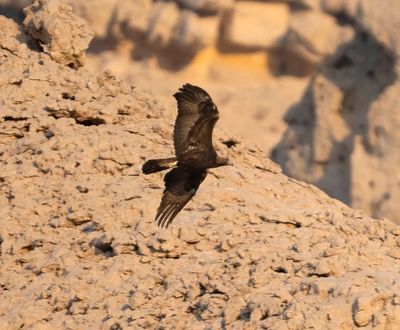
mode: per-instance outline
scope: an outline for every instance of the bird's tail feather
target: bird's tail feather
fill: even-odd
[[[149,174],[157,172],[171,168],[177,165],[177,160],[174,156],[173,158],[159,159],[152,159],[145,162],[142,167],[142,172],[145,174]]]

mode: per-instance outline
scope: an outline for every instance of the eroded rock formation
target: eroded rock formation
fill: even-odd
[[[28,34],[38,41],[45,52],[49,54],[55,61],[76,68],[82,66],[85,53],[94,35],[93,31],[89,27],[85,20],[73,14],[71,6],[67,5],[62,0],[35,0],[32,4],[24,9],[24,13],[26,16],[24,20],[24,26]]]
[[[393,28],[399,24],[399,11],[389,15],[377,9],[377,1],[367,1],[359,3],[359,11],[353,14],[352,19],[357,22],[358,32],[353,40],[341,46],[320,68],[318,72],[312,79],[304,98],[286,114],[286,118],[289,128],[273,155],[289,175],[314,183],[333,196],[357,208],[361,208],[376,217],[386,217],[399,223],[400,178],[398,169],[400,138],[398,132],[399,102],[395,101],[399,91],[399,37]]]
[[[399,280],[400,262],[400,230],[387,220],[377,221],[334,200],[313,186],[287,177],[281,173],[279,166],[266,159],[265,154],[249,142],[218,144],[221,154],[228,154],[235,166],[213,170],[189,207],[181,213],[170,230],[160,230],[155,226],[154,217],[162,188],[162,175],[141,176],[140,167],[146,157],[173,152],[171,136],[175,107],[157,104],[138,88],[119,82],[110,74],[92,75],[84,69],[75,70],[57,63],[47,54],[28,47],[29,38],[14,21],[0,17],[0,168],[0,270],[0,328],[100,328],[222,328],[274,329],[378,327],[400,328]],[[217,128],[216,140],[229,141],[230,135]],[[332,102],[338,99],[334,91],[329,98]]]

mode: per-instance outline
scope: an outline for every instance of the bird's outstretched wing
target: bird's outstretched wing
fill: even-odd
[[[158,226],[167,228],[179,212],[190,200],[193,197],[201,183],[207,175],[207,171],[192,171],[188,168],[178,167],[173,169],[165,175],[164,180],[165,184],[165,188],[161,202],[157,212],[156,219]]]
[[[178,115],[175,123],[174,132],[174,143],[176,155],[179,160],[184,155],[193,154],[200,158],[215,152],[212,143],[212,135],[214,126],[219,117],[218,109],[211,98],[208,93],[199,87],[188,84],[184,84],[175,95],[178,105]]]

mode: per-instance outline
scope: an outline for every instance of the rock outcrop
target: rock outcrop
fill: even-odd
[[[270,49],[274,47],[279,47],[282,39],[287,32],[289,24],[289,8],[286,4],[278,3],[265,3],[259,2],[248,1],[244,2],[239,2],[230,10],[226,12],[223,22],[221,39],[229,46],[239,49],[250,50]]]
[[[56,1],[41,0],[27,9],[26,25],[45,50],[58,61],[75,67],[79,66],[91,34],[77,15],[84,17],[96,34],[90,48],[87,68],[95,73],[110,69],[116,76],[146,87],[154,95],[172,103],[170,96],[179,85],[187,81],[207,86],[220,106],[232,115],[224,119],[224,127],[256,143],[269,152],[281,140],[273,157],[280,162],[287,174],[314,183],[331,195],[376,217],[386,217],[400,222],[398,208],[399,181],[396,167],[397,159],[398,142],[396,120],[397,105],[393,99],[398,87],[400,67],[399,62],[399,42],[400,3],[396,0],[384,2],[373,0],[302,0],[263,1],[203,0],[150,1],[146,0],[75,1],[65,0],[73,9]],[[8,15],[29,0],[0,0],[0,9]],[[71,23],[56,29],[52,24],[62,20]],[[32,39],[29,44],[32,49],[39,49]],[[48,34],[50,43],[42,43]],[[23,19],[17,14],[15,20],[19,22]],[[282,119],[287,111],[286,124]],[[288,124],[290,128],[282,138]],[[309,88],[304,92],[310,78]],[[33,8],[40,8],[35,14]]]
[[[398,46],[400,39],[395,28],[400,22],[398,18],[399,12],[395,10],[388,15],[379,9],[376,1],[365,1],[358,4],[359,10],[353,13],[350,9],[346,11],[357,24],[358,33],[354,39],[341,47],[322,65],[315,77],[311,81],[303,99],[287,113],[286,119],[290,127],[273,154],[275,158],[283,167],[288,175],[316,184],[331,195],[357,208],[362,209],[375,217],[384,217],[399,222],[400,175],[398,170],[400,138],[398,134],[399,106],[395,99],[399,92],[399,54]]]
[[[288,31],[285,37],[283,44],[285,48],[294,54],[297,54],[311,63],[320,63],[329,55],[334,53],[338,47],[352,40],[354,36],[354,30],[348,26],[340,26],[333,16],[317,11],[313,11],[309,10],[305,11],[304,10],[292,13]]]
[[[184,0],[151,2],[140,0],[128,2],[120,0],[109,1],[105,5],[108,9],[97,11],[91,9],[101,6],[98,1],[70,1],[76,12],[86,18],[96,31],[97,41],[101,40],[116,45],[123,42],[132,42],[137,50],[141,49],[140,58],[149,58],[161,52],[164,57],[179,57],[187,65],[191,62],[185,58],[189,54],[192,58],[206,48],[214,48],[225,53],[245,52],[250,54],[262,50],[273,57],[277,56],[276,52],[280,53],[281,64],[277,64],[273,72],[280,72],[279,67],[285,66],[290,69],[294,62],[299,67],[291,71],[306,74],[326,57],[334,52],[337,46],[350,40],[354,32],[350,24],[338,24],[335,17],[322,11],[324,7],[334,10],[339,9],[329,4],[322,5],[319,0],[299,0],[271,2],[222,0],[218,1],[191,1]],[[174,52],[164,52],[172,48]],[[307,62],[306,66],[300,62]]]
[[[180,214],[169,231],[155,227],[154,216],[163,189],[162,175],[142,176],[139,170],[144,159],[173,152],[171,137],[176,108],[155,103],[140,89],[123,84],[107,73],[96,77],[83,69],[75,70],[54,61],[48,54],[32,50],[27,43],[30,39],[15,22],[1,16],[0,21],[0,133],[0,239],[0,329],[31,328],[59,329],[74,328],[118,329],[123,328],[241,328],[254,329],[349,328],[400,328],[400,278],[400,229],[388,220],[377,221],[334,200],[313,186],[287,177],[259,149],[244,141],[238,145],[230,140],[230,135],[217,128],[215,138],[220,152],[229,156],[236,166],[213,170],[190,205]]]
[[[35,0],[32,4],[24,9],[24,13],[26,16],[24,20],[24,25],[27,32],[35,39],[39,42],[44,51],[50,55],[57,62],[76,68],[82,66],[85,53],[94,34],[85,21],[72,13],[72,7],[59,0]]]

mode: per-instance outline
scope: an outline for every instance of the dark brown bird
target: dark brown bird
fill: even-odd
[[[148,174],[171,168],[174,168],[164,176],[165,188],[160,205],[157,212],[156,219],[158,226],[167,228],[179,212],[190,200],[195,194],[200,185],[207,175],[207,169],[226,165],[230,165],[229,159],[218,156],[213,146],[212,139],[212,135],[215,124],[219,117],[219,113],[217,108],[213,101],[206,91],[199,87],[191,85],[187,83],[180,88],[178,92],[173,95],[177,101],[178,109],[178,113],[174,129],[174,143],[176,156],[170,158],[149,160],[144,163],[142,170],[144,174]]]

